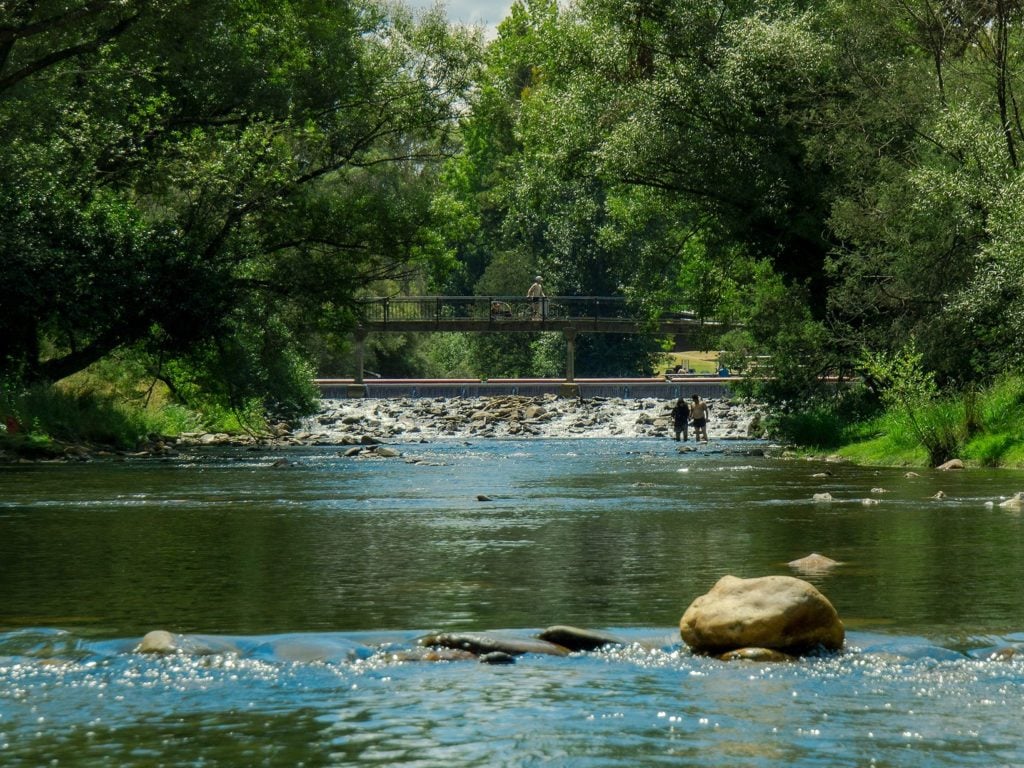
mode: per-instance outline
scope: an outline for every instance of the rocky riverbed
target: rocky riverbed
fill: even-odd
[[[401,399],[388,400],[360,399],[324,400],[320,413],[292,431],[289,438],[300,443],[329,444],[353,444],[366,437],[388,442],[407,442],[445,438],[560,437],[672,437],[671,409],[675,401],[613,398],[563,399],[550,394],[536,397],[506,396],[473,398]],[[708,425],[708,440],[744,440],[764,436],[764,411],[760,406],[736,400],[709,400],[711,415]]]
[[[534,397],[514,395],[471,398],[323,399],[320,412],[296,424],[273,424],[269,435],[232,435],[221,433],[193,432],[174,437],[155,437],[132,452],[88,444],[54,442],[43,449],[0,451],[0,462],[81,461],[107,457],[176,457],[183,450],[206,446],[273,446],[308,445],[372,446],[376,456],[386,456],[390,450],[383,445],[451,439],[509,438],[672,437],[671,400],[607,398],[566,399],[551,394]],[[725,399],[710,399],[709,441],[742,440],[765,437],[764,409],[757,404]]]

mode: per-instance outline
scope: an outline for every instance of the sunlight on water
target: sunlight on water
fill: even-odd
[[[493,667],[473,662],[399,662],[395,651],[411,646],[414,634],[376,638],[365,634],[199,638],[233,650],[206,654],[139,655],[132,640],[91,642],[62,632],[8,633],[0,638],[0,743],[7,765],[28,765],[45,753],[75,762],[76,749],[95,758],[142,759],[136,752],[174,744],[179,764],[198,759],[209,742],[226,738],[239,755],[265,755],[268,735],[296,758],[322,763],[369,762],[474,764],[527,765],[539,760],[564,760],[575,765],[633,764],[669,757],[703,759],[705,764],[765,766],[782,762],[852,764],[868,760],[901,765],[982,765],[1019,763],[1024,757],[1015,726],[1024,704],[1024,666],[1017,661],[977,658],[931,645],[920,639],[855,634],[846,653],[794,663],[728,663],[692,656],[668,630],[635,631],[627,646],[564,658],[524,656],[512,667]],[[297,642],[308,652],[318,648],[334,660],[294,661]]]
[[[1021,473],[977,471],[906,476],[900,471],[752,457],[742,445],[712,444],[681,454],[672,440],[589,440],[409,442],[396,460],[351,460],[330,447],[258,452],[224,451],[172,461],[0,467],[0,766],[18,768],[43,765],[469,765],[980,766],[1024,764],[1018,724],[1024,711],[1024,574],[1018,566],[1024,535],[1021,515],[996,505],[1024,486]],[[786,563],[813,552],[825,553],[841,564],[806,578],[828,595],[849,629],[844,653],[792,663],[725,662],[694,656],[681,644],[676,624],[689,602],[723,575],[792,574]],[[528,654],[507,665],[417,660],[416,638],[430,631],[541,627],[557,623],[602,628],[627,639],[626,645],[561,658]],[[136,653],[144,633],[168,629],[187,651],[165,655]]]

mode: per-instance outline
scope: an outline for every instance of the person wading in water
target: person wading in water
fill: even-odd
[[[693,393],[692,398],[693,403],[690,407],[690,415],[692,417],[696,441],[708,442],[707,431],[707,425],[709,409],[706,403],[700,399],[699,395]]]
[[[681,432],[683,441],[688,441],[688,423],[690,411],[685,398],[680,397],[672,409],[671,414],[673,419],[674,439],[679,442]]]

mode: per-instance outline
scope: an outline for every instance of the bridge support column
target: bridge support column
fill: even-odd
[[[347,387],[347,396],[350,398],[361,397],[365,397],[367,393],[364,381],[364,371],[365,343],[368,333],[365,329],[360,327],[356,329],[353,336],[355,349],[355,373],[354,382]]]
[[[575,328],[566,328],[563,332],[566,342],[566,353],[565,382],[559,387],[559,396],[565,398],[578,398],[580,395],[579,386],[574,382],[575,370],[575,342],[577,332]]]

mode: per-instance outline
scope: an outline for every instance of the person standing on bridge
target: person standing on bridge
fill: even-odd
[[[707,403],[701,400],[698,394],[693,394],[692,399],[693,403],[690,407],[690,414],[692,417],[695,434],[695,441],[699,441],[708,442],[707,429],[707,424],[709,413],[709,409]]]
[[[532,313],[533,319],[541,319],[544,313],[544,302],[545,296],[542,285],[542,277],[538,275],[535,278],[533,283],[527,291],[527,296],[531,301],[533,305],[533,309]]]
[[[682,434],[682,441],[688,441],[688,423],[690,411],[685,398],[680,397],[670,412],[673,420],[674,440],[680,441],[680,434]]]

